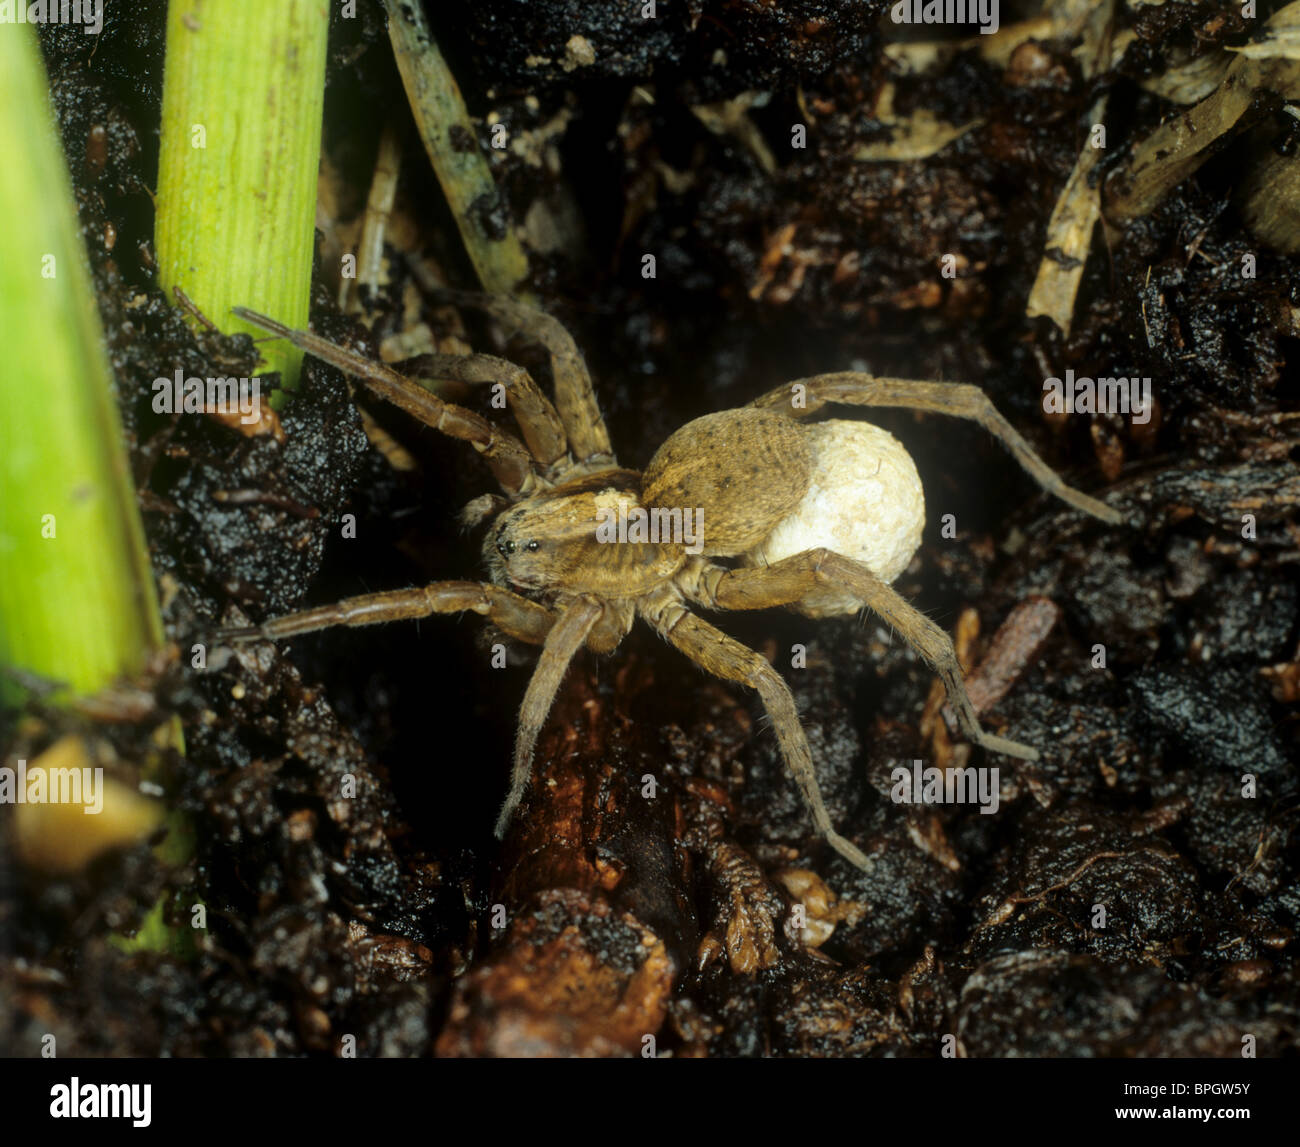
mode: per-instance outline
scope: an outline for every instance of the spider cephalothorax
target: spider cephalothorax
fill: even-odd
[[[432,377],[503,386],[523,441],[467,409],[446,403],[408,378],[321,339],[238,307],[236,313],[364,381],[372,390],[444,433],[471,442],[494,472],[506,496],[476,500],[466,518],[486,521],[484,552],[489,582],[450,581],[355,598],[226,633],[230,639],[280,638],[333,625],[356,625],[470,610],[488,617],[505,635],[543,647],[521,709],[511,788],[495,828],[502,835],[528,784],[534,745],[568,665],[579,648],[611,653],[639,618],[706,671],[755,688],[770,716],[782,755],[802,788],[818,829],[839,853],[863,868],[868,858],[831,826],[790,689],[767,661],[696,614],[691,607],[723,611],[785,606],[817,618],[870,608],[906,639],[942,679],[962,733],[989,749],[1032,760],[1036,750],[983,731],[970,704],[949,636],[889,587],[919,546],[925,508],[915,467],[899,443],[882,429],[857,421],[800,422],[829,403],[912,407],[972,419],[997,436],[1040,485],[1075,507],[1111,523],[1121,520],[1114,510],[1062,483],[976,387],[875,377],[851,372],[813,376],[766,394],[747,407],[704,416],[679,429],[660,448],[642,474],[618,468],[584,363],[567,331],[552,317],[512,301],[446,292],[449,299],[482,307],[498,320],[538,339],[550,352],[556,391],[554,406],[521,367],[487,355],[425,355],[421,370]]]
[[[548,600],[590,592],[611,598],[638,597],[674,574],[684,559],[683,545],[630,544],[611,550],[596,529],[600,522],[617,515],[620,506],[636,507],[640,498],[640,477],[636,472],[613,469],[575,478],[536,493],[502,511],[490,525],[484,544],[484,555],[492,583]]]

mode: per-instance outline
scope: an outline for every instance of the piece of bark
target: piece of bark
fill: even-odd
[[[1028,598],[1014,608],[995,634],[985,657],[967,680],[968,695],[977,715],[992,710],[1007,693],[1020,675],[1038,654],[1062,614],[1061,608],[1048,598],[1036,595]]]

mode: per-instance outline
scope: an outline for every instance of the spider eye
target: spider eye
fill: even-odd
[[[527,543],[526,548],[529,552],[535,552],[540,549],[540,543],[536,540],[532,540]]]
[[[496,547],[502,555],[506,555],[513,554],[515,550],[515,544],[511,541],[499,539]]]

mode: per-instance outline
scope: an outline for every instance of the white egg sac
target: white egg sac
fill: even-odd
[[[806,426],[813,464],[809,489],[799,505],[743,560],[749,565],[767,565],[804,551],[824,547],[864,564],[881,579],[890,584],[906,567],[920,545],[925,519],[924,493],[915,465],[904,447],[888,432],[867,422],[834,420]],[[824,588],[792,607],[809,616],[818,617],[855,612],[863,604],[847,592]]]

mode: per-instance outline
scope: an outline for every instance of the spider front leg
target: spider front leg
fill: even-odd
[[[534,748],[561,682],[573,657],[582,646],[605,611],[597,600],[583,597],[564,609],[545,637],[543,650],[529,684],[521,707],[510,790],[499,814],[495,827],[495,836],[502,838],[511,818],[521,801],[531,775]]]
[[[463,581],[434,582],[426,586],[362,595],[277,618],[258,625],[221,630],[217,640],[234,641],[275,640],[338,626],[355,627],[400,620],[419,619],[435,614],[471,611],[486,617],[509,636],[533,644],[543,644],[555,620],[553,613],[544,606],[492,584]]]
[[[1025,471],[1030,474],[1041,487],[1077,509],[1110,524],[1122,524],[1123,518],[1116,510],[1066,484],[995,407],[979,386],[876,377],[860,372],[837,372],[802,379],[761,396],[752,405],[800,417],[811,414],[829,402],[863,406],[898,407],[941,413],[976,422],[1005,445]],[[793,403],[796,396],[801,400],[798,406]]]
[[[232,641],[275,640],[338,626],[356,627],[392,621],[423,618],[433,614],[469,611],[485,616],[510,637],[544,647],[521,707],[511,786],[495,826],[496,837],[501,838],[529,783],[534,746],[569,664],[603,616],[604,609],[595,599],[581,598],[557,614],[537,603],[489,583],[441,582],[426,586],[359,596],[274,619],[260,625],[220,630],[217,640]]]
[[[230,308],[235,315],[279,337],[286,338],[296,346],[366,384],[372,391],[427,425],[451,437],[470,442],[483,456],[503,489],[512,494],[528,493],[537,483],[532,457],[521,442],[509,433],[499,430],[475,412],[444,401],[436,395],[388,367],[334,344],[310,331],[294,330],[269,317],[243,307]]]
[[[870,871],[871,861],[861,849],[835,831],[819,788],[811,753],[789,686],[765,658],[688,611],[676,598],[665,595],[642,602],[637,611],[669,643],[714,676],[746,685],[757,691],[772,722],[781,754],[801,789],[818,831],[839,854],[864,871]]]
[[[425,290],[431,297],[459,305],[479,308],[506,326],[511,327],[543,345],[550,356],[555,387],[556,405],[575,459],[579,463],[594,461],[614,461],[611,443],[586,365],[572,337],[559,321],[547,313],[504,296],[478,294],[431,286]]]
[[[405,373],[417,378],[446,379],[479,385],[500,383],[504,388],[507,401],[528,447],[534,458],[544,466],[550,466],[567,454],[568,444],[562,422],[555,408],[542,392],[526,369],[493,355],[428,353],[416,356],[399,363]]]
[[[724,610],[753,610],[797,603],[819,588],[844,589],[898,632],[942,680],[960,730],[968,739],[989,750],[1031,761],[1040,757],[1036,749],[983,731],[969,698],[952,641],[946,633],[864,565],[831,550],[817,549],[790,556],[764,567],[729,570],[721,573],[712,587],[711,600],[704,603]]]

